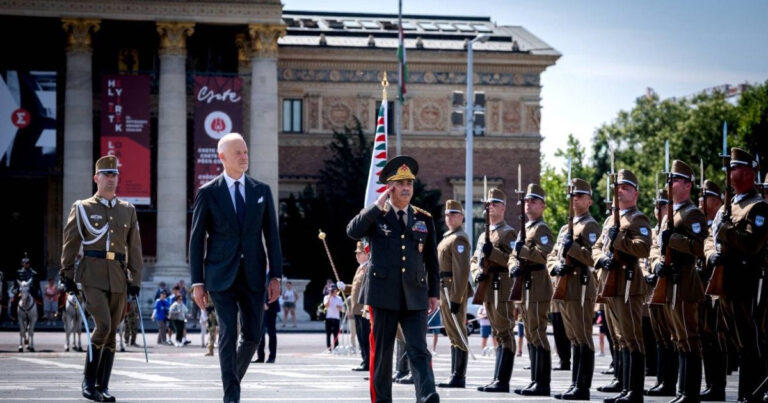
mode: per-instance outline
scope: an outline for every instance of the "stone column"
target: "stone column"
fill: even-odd
[[[91,34],[99,30],[101,20],[64,18],[61,23],[68,36],[68,45],[66,49],[66,71],[64,119],[62,206],[63,210],[62,220],[65,224],[72,206],[75,200],[86,198],[92,195],[93,183],[92,177],[94,169],[93,146],[93,103],[92,80],[92,57]]]
[[[242,79],[242,90],[241,95],[243,99],[242,106],[243,118],[241,132],[248,145],[250,135],[250,123],[251,119],[250,112],[250,97],[249,97],[251,86],[251,60],[252,56],[251,45],[251,41],[246,33],[236,34],[235,42],[238,50],[238,74]]]
[[[186,78],[186,38],[193,33],[194,23],[178,22],[157,22],[157,30],[160,36],[159,57],[160,61],[158,114],[157,201],[157,262],[155,266],[154,281],[167,280],[173,283],[180,279],[189,279],[189,271],[186,257],[187,253],[187,143]]]
[[[277,73],[278,39],[285,35],[285,26],[277,24],[249,24],[249,32],[252,46],[251,63],[250,130],[249,142],[250,162],[249,174],[270,186],[276,206],[278,206],[278,112]]]

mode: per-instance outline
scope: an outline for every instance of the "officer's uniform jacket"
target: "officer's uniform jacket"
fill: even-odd
[[[634,258],[634,278],[631,284],[630,296],[642,296],[647,294],[646,282],[643,278],[645,275],[639,263],[639,259],[648,258],[652,242],[651,237],[651,226],[648,218],[635,207],[620,211],[620,219],[619,232],[613,244],[615,256],[620,252]],[[601,235],[593,246],[592,252],[595,263],[609,251],[609,245],[608,231],[613,225],[613,218],[611,214],[605,221]],[[626,269],[616,269],[616,296],[624,296],[626,285]],[[604,285],[608,277],[608,272],[600,269],[599,282],[600,286]]]
[[[351,294],[351,311],[353,315],[362,316],[364,304],[361,299],[363,283],[366,276],[367,269],[369,265],[369,262],[365,262],[358,267],[353,278]]]
[[[673,224],[673,233],[670,238],[668,247],[672,254],[672,262],[676,271],[681,275],[677,289],[677,299],[689,302],[704,302],[704,289],[695,266],[697,257],[703,257],[703,249],[704,241],[708,233],[706,217],[689,199],[679,205],[675,206]],[[658,236],[657,234],[652,240],[652,247],[650,253],[651,267],[655,267],[658,262],[664,262],[665,256],[661,255]],[[661,223],[661,231],[667,228],[669,218],[665,215]],[[672,302],[672,286],[667,288],[667,301]]]
[[[141,286],[142,254],[136,211],[133,204],[114,198],[111,202],[95,195],[89,198],[73,203],[63,234],[63,248],[60,274],[86,286],[116,293],[126,293],[128,284]],[[75,260],[82,245],[84,253],[91,250],[125,255],[125,263],[115,260],[87,256],[83,256],[74,274]]]
[[[371,253],[370,266],[366,276],[367,280],[367,288],[364,303],[372,307],[393,310],[428,310],[428,298],[439,298],[436,240],[433,218],[428,212],[412,205],[408,205],[406,214],[408,218],[404,232],[392,205],[387,202],[383,210],[374,204],[367,207],[351,220],[347,227],[347,233],[350,238],[357,240],[368,237]]]
[[[552,283],[548,272],[546,269],[547,257],[553,249],[555,241],[550,229],[541,217],[536,220],[527,222],[526,227],[525,244],[520,251],[520,259],[523,260],[521,267],[525,268],[523,276],[528,276],[530,273],[531,284],[528,298],[530,303],[547,302],[551,301],[553,292]],[[521,264],[520,263],[513,252],[508,259],[508,268],[512,268]]]
[[[499,295],[504,297],[500,301],[507,297],[510,292],[512,284],[511,280],[507,274],[507,263],[510,253],[514,250],[515,240],[517,236],[515,229],[502,220],[502,221],[494,225],[489,225],[489,233],[490,241],[494,246],[489,261],[489,277],[484,281],[493,281],[493,275],[501,273],[499,287]],[[476,245],[476,248],[470,262],[470,267],[473,279],[484,270],[481,262],[483,257],[482,248],[485,243],[485,234],[484,232],[479,235]],[[493,289],[490,285],[486,288],[486,301],[492,301]]]
[[[468,297],[472,295],[472,289],[469,285],[470,257],[472,253],[469,242],[468,235],[460,228],[454,231],[449,231],[445,233],[443,238],[437,248],[441,288],[447,288],[448,296],[451,302],[460,304],[466,302]],[[444,299],[444,293],[440,293],[441,299]]]
[[[727,263],[724,272],[724,288],[727,296],[734,299],[749,298],[756,296],[759,271],[762,261],[761,252],[765,250],[768,233],[768,203],[753,189],[746,193],[733,196],[731,206],[731,221],[736,229],[730,237],[724,231],[720,231],[725,204],[719,210],[712,224],[711,236],[707,238],[704,249],[707,259],[719,249],[716,241],[722,243]]]
[[[574,219],[573,230],[573,244],[569,251],[566,251],[572,262],[578,262],[586,268],[576,268],[569,274],[565,276],[555,276],[555,289],[561,281],[567,281],[565,300],[581,300],[581,271],[586,269],[587,279],[585,299],[594,299],[596,295],[596,282],[595,277],[591,269],[594,265],[592,254],[592,247],[597,240],[601,232],[600,224],[587,212],[586,214]],[[558,235],[557,242],[547,258],[547,270],[550,271],[555,267],[560,264],[562,253],[561,249],[563,240],[568,230],[567,223],[561,229]]]

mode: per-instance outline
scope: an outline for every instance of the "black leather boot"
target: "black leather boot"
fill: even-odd
[[[588,344],[581,344],[579,350],[580,356],[576,387],[569,392],[564,394],[562,398],[564,400],[590,400],[590,391],[594,367],[594,351],[590,349]]]
[[[440,387],[453,388],[464,388],[468,354],[468,352],[462,350],[457,347],[452,347],[452,374],[448,381],[437,385]]]
[[[678,359],[675,355],[673,349],[669,347],[664,347],[660,346],[657,350],[661,352],[659,356],[659,371],[657,374],[657,384],[647,390],[645,394],[648,396],[675,396],[675,385],[678,374]]]
[[[684,362],[683,393],[677,398],[671,401],[677,403],[696,403],[700,402],[701,366],[701,357],[696,353],[681,353]]]
[[[499,369],[501,362],[502,348],[501,346],[497,346],[495,351],[496,355],[495,356],[494,373],[492,381],[486,385],[477,387],[477,391],[485,391],[485,388],[494,385],[498,379]]]
[[[498,371],[496,378],[492,383],[483,387],[479,390],[487,392],[508,393],[509,391],[509,380],[510,382],[514,361],[514,354],[511,349],[502,348],[500,347],[501,351],[499,357],[499,362],[497,367]]]
[[[437,387],[451,387],[450,385],[454,378],[455,378],[456,358],[456,349],[458,349],[454,346],[451,346],[451,370],[449,378],[445,381],[438,383]]]
[[[622,390],[622,381],[621,381],[623,374],[622,367],[623,363],[621,349],[613,352],[613,371],[614,377],[609,384],[597,388],[598,391],[606,393],[621,392]]]
[[[531,382],[526,386],[522,388],[518,388],[514,389],[514,393],[521,394],[523,390],[531,389],[535,387],[536,382],[535,377],[537,361],[536,357],[537,355],[537,350],[532,344],[528,343],[527,346],[528,346],[530,362],[530,376]]]
[[[115,402],[116,399],[109,393],[108,386],[114,361],[115,352],[105,347],[102,351],[100,363],[97,371],[96,384],[96,391],[101,394],[102,402]]]
[[[705,369],[709,374],[708,386],[706,390],[700,394],[700,401],[725,401],[725,391],[727,375],[727,353],[715,350],[708,353],[705,363]]]
[[[571,383],[568,389],[564,392],[553,395],[554,399],[562,399],[562,396],[572,390],[576,387],[577,377],[578,372],[580,363],[580,345],[572,344],[572,361],[573,365],[572,370]]]
[[[604,403],[614,403],[626,396],[629,392],[630,361],[631,362],[629,349],[621,349],[617,354],[617,363],[620,363],[619,368],[618,375],[621,387],[621,388],[618,394],[610,398],[604,399]]]
[[[520,394],[524,396],[549,396],[550,392],[551,370],[552,372],[551,361],[551,352],[540,346],[536,348],[536,360],[535,383],[532,388],[522,390]]]
[[[628,393],[623,397],[616,399],[616,403],[630,403],[643,402],[643,391],[645,371],[645,357],[643,353],[639,351],[634,351],[630,353],[630,368],[628,376]]]
[[[92,346],[92,360],[88,360],[90,355],[86,354],[86,360],[84,370],[84,378],[81,385],[82,394],[85,398],[96,401],[101,401],[101,395],[95,388],[97,372],[102,353],[102,349],[100,347]]]

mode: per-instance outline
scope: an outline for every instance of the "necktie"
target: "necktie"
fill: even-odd
[[[239,189],[240,185],[240,181],[235,181],[235,198],[236,212],[239,224],[242,229],[244,224],[245,214],[245,204],[244,199]]]
[[[402,210],[397,212],[398,216],[398,220],[400,224],[401,230],[401,232],[404,232],[406,227],[405,220],[404,221],[405,211]]]

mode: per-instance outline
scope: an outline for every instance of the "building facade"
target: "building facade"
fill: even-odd
[[[250,174],[271,185],[276,199],[284,199],[316,182],[334,132],[359,122],[365,133],[373,135],[384,70],[392,84],[388,89],[390,103],[396,98],[398,16],[381,14],[295,12],[283,10],[279,0],[182,1],[0,0],[0,24],[3,36],[0,72],[8,95],[4,106],[13,110],[18,121],[0,124],[0,185],[14,193],[1,202],[2,226],[17,235],[0,258],[0,267],[9,274],[25,251],[52,274],[57,270],[61,246],[61,230],[73,201],[93,194],[93,163],[104,150],[104,123],[110,113],[103,98],[111,94],[104,77],[148,76],[147,117],[135,121],[146,123],[147,195],[137,207],[146,260],[145,280],[187,278],[187,243],[192,202],[196,188],[195,111],[200,100],[195,85],[198,76],[237,77],[240,87],[242,119],[234,124],[245,136],[250,149]],[[488,18],[403,16],[409,76],[402,111],[402,152],[420,160],[420,177],[428,187],[440,189],[444,197],[464,199],[464,127],[452,125],[452,91],[466,90],[467,42],[481,33],[490,35],[488,42],[474,44],[474,90],[485,92],[485,134],[474,138],[475,210],[479,210],[483,176],[511,196],[517,183],[517,164],[523,164],[523,182],[539,180],[541,73],[559,58],[559,53],[522,27],[498,26]],[[23,90],[25,83],[34,87],[32,108]],[[394,135],[390,136],[389,153],[394,156]],[[33,123],[24,126],[25,111]],[[508,212],[510,222],[517,222],[514,212]],[[394,133],[394,119],[390,119],[390,133]]]

